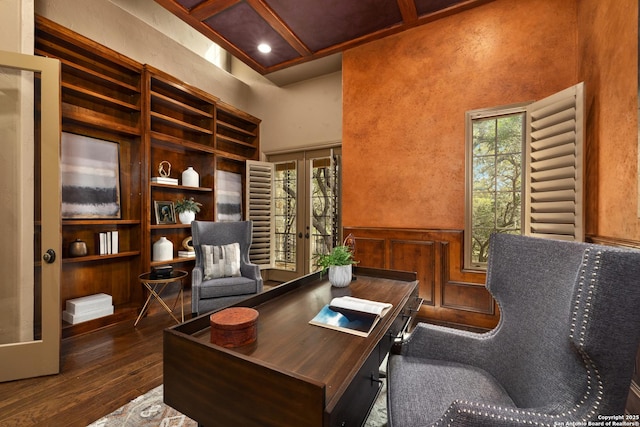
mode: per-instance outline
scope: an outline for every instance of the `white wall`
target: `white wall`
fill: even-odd
[[[342,72],[340,71],[281,87],[277,87],[265,78],[256,73],[238,60],[233,60],[232,71],[252,87],[252,113],[263,120],[261,131],[262,151],[266,153],[331,144],[341,141],[342,133]]]

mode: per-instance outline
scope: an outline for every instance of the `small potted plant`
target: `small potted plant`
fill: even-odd
[[[354,259],[352,249],[348,246],[336,246],[327,254],[315,254],[315,260],[316,266],[321,268],[321,275],[325,273],[328,269],[329,275],[329,280],[332,285],[336,287],[344,287],[348,286],[352,279],[352,265],[358,263]]]
[[[179,219],[181,223],[186,224],[190,224],[195,218],[196,213],[200,212],[201,203],[195,201],[193,197],[188,199],[184,198],[175,202],[175,212],[178,213]]]

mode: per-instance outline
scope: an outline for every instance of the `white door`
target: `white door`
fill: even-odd
[[[3,213],[0,225],[2,240],[0,251],[2,277],[0,293],[0,382],[55,373],[59,373],[61,316],[60,299],[61,227],[60,212],[59,157],[60,121],[60,64],[58,60],[0,51],[0,197]]]

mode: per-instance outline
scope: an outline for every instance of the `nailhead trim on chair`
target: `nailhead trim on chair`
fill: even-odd
[[[598,370],[593,362],[583,350],[586,328],[588,324],[588,316],[599,268],[602,251],[598,251],[596,255],[594,270],[589,281],[587,301],[580,327],[579,351],[586,371],[587,389],[584,395],[574,408],[560,414],[555,415],[485,404],[463,400],[455,400],[443,415],[433,426],[445,424],[451,427],[455,417],[452,413],[453,407],[459,405],[472,406],[479,409],[457,408],[456,413],[468,413],[474,415],[483,415],[494,419],[544,427],[553,427],[550,423],[519,418],[518,416],[532,416],[556,420],[561,417],[576,413],[587,402],[593,391],[592,384],[594,376],[597,381],[597,395],[587,415],[579,421],[586,422],[588,418],[594,417],[603,397],[603,390],[604,386]],[[578,285],[578,291],[575,302],[569,339],[573,339],[577,321],[578,312],[585,282],[585,272],[590,254],[590,249],[586,248],[580,276],[580,281]],[[482,411],[483,408],[505,413],[499,414]]]

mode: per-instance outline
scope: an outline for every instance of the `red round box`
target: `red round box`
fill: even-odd
[[[255,309],[243,307],[231,307],[215,313],[210,316],[211,335],[210,342],[228,348],[238,347],[250,344],[256,341],[257,335],[257,323],[258,313]]]

